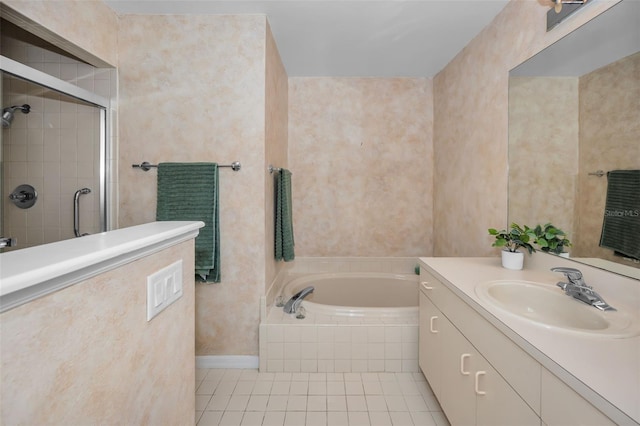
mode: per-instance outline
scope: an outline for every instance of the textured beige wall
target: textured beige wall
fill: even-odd
[[[579,136],[578,113],[578,77],[511,77],[509,83],[509,186],[508,201],[510,221],[531,226],[538,224],[552,223],[566,232],[571,240],[575,234],[574,219],[574,207],[576,199],[578,172],[578,140]]]
[[[1,375],[0,424],[54,424],[58,425],[103,424],[193,424],[195,400],[194,328],[193,245],[193,239],[13,309],[0,315],[0,346]],[[146,275],[173,263],[183,258],[183,296],[150,322],[146,321]]]
[[[432,187],[433,183],[432,160],[432,87],[430,79],[390,78],[289,78],[289,164],[293,174],[294,222],[296,253],[300,256],[428,256],[432,254]]]
[[[120,93],[120,227],[154,221],[156,198],[156,171],[143,172],[130,166],[145,160],[151,162],[209,161],[225,164],[241,160],[242,170],[236,173],[229,168],[220,169],[221,284],[196,284],[196,355],[257,355],[258,348],[259,297],[265,292],[265,182],[268,174],[265,170],[265,50],[266,20],[265,16],[194,16],[190,15],[138,16],[131,15],[120,17],[120,56],[119,61]]]
[[[582,257],[597,257],[629,264],[629,262],[623,261],[610,250],[599,247],[606,196],[607,182],[606,177],[598,178],[587,174],[597,170],[640,169],[640,79],[640,54],[636,53],[580,78],[580,152],[579,203],[576,209],[576,215],[579,225],[578,237],[574,251]]]
[[[266,146],[264,172],[266,177],[265,184],[265,228],[266,232],[265,241],[265,293],[278,273],[283,268],[284,262],[275,262],[274,224],[274,176],[267,173],[267,168],[270,164],[276,167],[286,168],[288,164],[287,158],[288,140],[288,78],[280,57],[279,52],[269,26],[267,24],[266,41],[266,102],[265,111],[266,115],[265,128]]]
[[[434,172],[436,176],[434,190],[434,254],[438,256],[479,256],[496,254],[486,228],[507,226],[508,166],[507,158],[508,124],[508,71],[580,25],[612,6],[618,1],[606,1],[595,3],[548,33],[545,32],[545,16],[548,9],[536,1],[515,0],[508,3],[501,13],[452,60],[434,79]]]
[[[115,66],[117,62],[118,46],[117,36],[118,18],[114,11],[107,6],[100,0],[66,0],[62,1],[42,0],[2,0],[4,6],[2,10],[4,17],[59,47],[75,54],[92,65],[105,67],[109,64]]]

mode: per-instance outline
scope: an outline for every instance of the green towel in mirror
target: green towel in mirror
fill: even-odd
[[[607,248],[631,258],[640,259],[640,170],[614,170],[607,173],[608,184],[604,218],[600,242],[600,246]]]

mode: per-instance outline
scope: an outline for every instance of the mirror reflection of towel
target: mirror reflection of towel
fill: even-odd
[[[608,248],[631,258],[640,259],[640,170],[614,170],[607,174],[608,181],[606,202],[600,243],[601,247]]]

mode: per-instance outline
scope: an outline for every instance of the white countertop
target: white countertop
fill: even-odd
[[[204,223],[191,221],[168,221],[150,223],[116,230],[23,249],[0,254],[0,303],[3,311],[33,299],[36,292],[38,297],[72,284],[88,277],[136,259],[143,255],[195,237]],[[22,300],[16,304],[15,298]]]
[[[535,359],[615,421],[629,424],[631,419],[640,424],[640,336],[625,338],[613,338],[601,335],[595,336],[581,335],[549,328],[506,312],[482,301],[475,292],[476,284],[494,280],[524,280],[553,285],[564,277],[560,274],[549,271],[549,266],[565,266],[576,267],[582,271],[586,281],[612,306],[616,307],[619,311],[626,310],[637,316],[640,311],[640,281],[616,275],[587,266],[548,257],[537,257],[538,268],[526,268],[519,272],[501,268],[499,258],[420,258],[421,262],[438,277],[443,278],[443,283]]]

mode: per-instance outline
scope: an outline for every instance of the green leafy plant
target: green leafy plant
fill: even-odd
[[[530,254],[536,251],[532,244],[536,240],[537,236],[535,230],[525,225],[521,226],[515,223],[512,223],[509,230],[501,230],[499,231],[493,228],[487,229],[490,235],[495,236],[495,242],[491,245],[494,247],[500,247],[511,252],[517,252],[520,247],[525,248]]]
[[[535,236],[535,244],[538,245],[541,251],[550,253],[559,254],[563,252],[565,247],[570,247],[571,243],[564,232],[550,223],[543,225],[538,225],[534,228]]]

